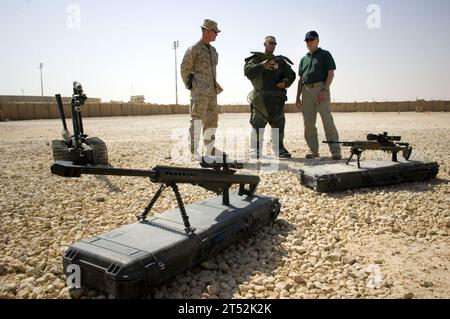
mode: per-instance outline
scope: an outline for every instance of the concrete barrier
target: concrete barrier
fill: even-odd
[[[48,119],[50,118],[49,109],[49,103],[44,103],[40,102],[42,103],[34,103],[34,119]]]

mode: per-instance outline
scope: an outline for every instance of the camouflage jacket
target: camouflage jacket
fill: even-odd
[[[213,46],[204,44],[201,40],[188,49],[185,54],[181,66],[181,76],[187,89],[189,89],[188,84],[191,74],[193,74],[193,79],[192,83],[191,96],[213,96],[218,94],[223,91],[222,89],[216,80],[216,67],[218,63],[218,54],[216,50]]]

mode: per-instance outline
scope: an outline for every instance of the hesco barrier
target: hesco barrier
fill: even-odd
[[[170,105],[123,103],[98,103],[94,101],[87,102],[83,107],[83,117],[136,116],[163,115],[176,114],[189,114],[189,105]],[[342,103],[331,103],[331,108],[332,112],[450,112],[450,101],[430,101],[419,100],[415,101],[391,102],[364,102]],[[0,120],[21,120],[44,119],[52,119],[59,118],[57,107],[55,102],[0,102]],[[219,113],[250,113],[250,105],[221,105],[219,108]],[[286,113],[295,113],[299,112],[295,104],[287,103],[285,107]],[[71,118],[70,102],[63,102],[66,118]]]
[[[112,103],[101,103],[100,106],[100,116],[103,117],[108,117],[112,116]]]
[[[131,106],[131,110],[132,116],[140,116],[144,115],[142,113],[143,105],[141,104],[132,104]]]
[[[34,103],[34,118],[44,119],[48,119],[50,118],[49,105],[48,103]]]
[[[19,102],[26,103],[53,103],[55,100],[55,96],[32,96],[12,95],[0,95],[0,104],[7,103],[21,103]],[[98,98],[93,98],[89,97],[86,102],[89,103],[100,103],[102,99]],[[63,104],[64,103],[70,103],[71,99],[71,97],[62,97]]]

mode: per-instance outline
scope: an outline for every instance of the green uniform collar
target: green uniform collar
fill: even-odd
[[[321,51],[322,51],[321,47],[319,47],[315,52],[311,54],[309,51],[307,54],[309,56],[314,55],[320,52]]]
[[[276,56],[272,54],[268,54],[261,52],[249,52],[253,55],[245,59],[245,62],[247,62],[253,59],[253,58],[257,58],[262,61],[269,59],[282,59],[288,63],[292,65],[293,65],[293,62],[288,58],[284,56],[280,55]]]

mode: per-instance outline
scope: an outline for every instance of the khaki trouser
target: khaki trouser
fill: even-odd
[[[330,96],[322,103],[318,104],[317,97],[321,89],[324,88],[324,83],[318,83],[313,87],[303,86],[302,97],[302,111],[304,123],[304,136],[309,147],[312,153],[318,153],[319,147],[316,124],[317,112],[321,115],[322,121],[327,141],[337,141],[340,139],[331,114],[330,100]],[[332,154],[341,154],[340,144],[329,144],[329,149]]]
[[[201,96],[191,97],[190,111],[191,119],[190,131],[191,153],[196,152],[198,148],[201,134],[203,132],[204,143],[206,147],[206,155],[211,155],[211,152],[214,147],[216,130],[218,125],[218,116],[217,95],[211,96]]]

